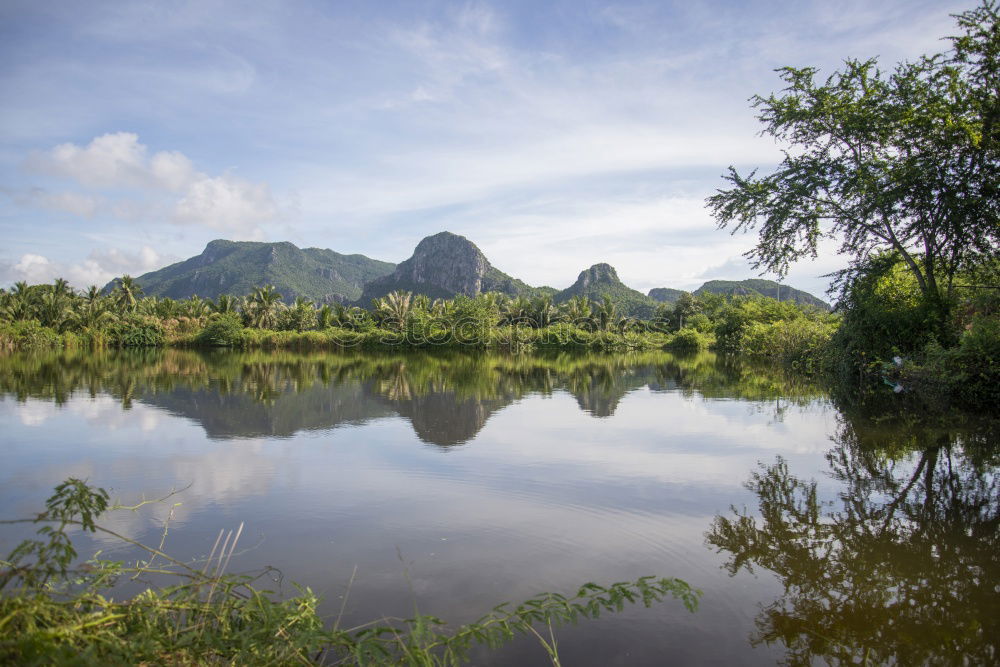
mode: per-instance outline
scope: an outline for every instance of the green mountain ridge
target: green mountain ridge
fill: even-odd
[[[300,248],[289,242],[243,242],[219,240],[210,241],[201,254],[136,278],[146,295],[184,299],[193,295],[214,299],[225,293],[241,297],[266,284],[274,285],[287,303],[300,295],[320,303],[352,303],[368,308],[373,300],[399,289],[436,298],[452,298],[458,295],[472,296],[486,292],[499,292],[512,297],[551,297],[556,304],[580,296],[599,302],[608,294],[621,314],[641,318],[650,318],[661,303],[673,304],[685,291],[669,288],[654,288],[646,295],[623,284],[613,266],[600,262],[581,272],[573,285],[561,291],[551,287],[534,287],[495,268],[477,246],[467,238],[447,231],[423,238],[415,248],[411,257],[398,264],[375,260],[359,254],[345,255],[328,249]],[[827,303],[803,291],[768,280],[752,279],[740,281],[712,280],[702,285],[693,294],[757,295],[830,309]],[[114,288],[114,280],[105,289]]]
[[[766,279],[748,279],[740,281],[720,280],[710,280],[692,292],[695,296],[707,293],[718,294],[726,296],[763,296],[782,301],[792,301],[801,305],[810,305],[827,310],[832,310],[831,305],[807,292]],[[654,288],[649,291],[648,296],[659,303],[673,304],[685,291],[673,288]]]
[[[201,254],[138,277],[136,281],[148,296],[184,298],[194,295],[215,299],[221,294],[246,295],[258,287],[268,284],[274,285],[287,303],[300,296],[319,302],[351,302],[359,297],[365,284],[392,271],[396,267],[392,263],[375,260],[359,254],[345,255],[327,249],[311,248],[301,249],[289,242],[246,242],[216,240],[209,242]],[[104,288],[109,291],[115,285],[113,281]]]
[[[791,301],[803,305],[810,305],[827,310],[831,310],[830,304],[806,292],[769,280],[756,278],[739,281],[716,280],[708,281],[695,291],[694,294],[711,293],[729,296],[736,295],[743,295],[752,296],[757,294],[781,301]]]

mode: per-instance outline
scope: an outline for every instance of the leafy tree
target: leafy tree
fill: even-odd
[[[759,229],[759,243],[748,254],[755,266],[784,275],[793,261],[815,255],[821,238],[839,238],[842,252],[852,258],[851,273],[874,251],[888,248],[901,256],[917,282],[925,300],[937,304],[943,321],[956,273],[970,263],[996,254],[1000,235],[1000,96],[1000,18],[995,0],[984,0],[978,8],[956,16],[962,34],[951,38],[951,51],[899,64],[890,74],[879,69],[875,60],[846,60],[844,68],[821,82],[814,67],[786,67],[778,70],[787,87],[780,93],[752,98],[765,132],[789,147],[778,169],[767,176],[741,175],[732,166],[726,179],[734,186],[707,198],[720,227],[738,230]]]
[[[700,311],[700,300],[689,292],[684,292],[675,303],[672,312],[672,323],[674,331],[684,328],[688,319]]]

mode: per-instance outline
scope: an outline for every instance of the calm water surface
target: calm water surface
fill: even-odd
[[[32,515],[57,483],[69,476],[87,478],[127,503],[188,487],[166,504],[107,516],[104,525],[155,544],[171,511],[167,551],[185,559],[206,555],[220,529],[247,526],[230,570],[280,567],[286,593],[292,581],[313,587],[324,599],[323,613],[335,618],[354,572],[344,624],[421,611],[459,623],[473,620],[501,601],[517,601],[543,591],[571,592],[584,582],[610,583],[649,574],[680,577],[704,592],[694,615],[672,600],[558,631],[564,665],[747,664],[895,657],[901,664],[993,662],[1000,635],[1000,499],[996,437],[988,425],[956,418],[928,423],[912,415],[844,407],[813,385],[703,355],[679,359],[668,354],[590,355],[200,353],[168,350],[152,352],[0,357],[0,430],[5,464],[0,475],[0,510],[4,517]],[[479,664],[548,664],[541,646],[526,640],[474,659]],[[115,543],[79,536],[80,551],[136,557]],[[6,553],[25,533],[0,532],[0,547]]]

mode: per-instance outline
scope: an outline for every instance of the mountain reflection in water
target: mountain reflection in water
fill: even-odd
[[[345,585],[353,582],[344,623],[411,614],[413,606],[458,624],[473,620],[502,600],[522,600],[543,590],[567,593],[586,581],[613,582],[650,574],[681,577],[705,592],[694,615],[671,604],[634,609],[557,632],[563,664],[814,664],[819,663],[996,664],[1000,613],[1000,457],[995,419],[929,411],[890,391],[860,397],[828,391],[801,377],[708,354],[677,356],[665,352],[509,355],[478,351],[327,353],[165,350],[0,355],[0,427],[6,460],[0,475],[0,503],[5,515],[29,515],[67,475],[88,479],[128,501],[186,486],[181,505],[108,515],[114,529],[147,542],[159,540],[169,513],[171,554],[202,557],[221,528],[247,523],[249,549],[233,558],[239,571],[277,564],[287,578],[319,591],[329,617],[339,616]],[[476,654],[475,664],[548,664],[538,645],[527,639],[496,653]],[[113,547],[81,535],[81,554]],[[0,533],[0,551],[10,550],[19,534]]]
[[[398,415],[408,420],[421,441],[443,447],[462,445],[474,437],[493,414],[528,394],[549,395],[559,390],[571,393],[582,410],[596,417],[610,417],[625,394],[647,386],[651,391],[696,390],[705,396],[793,401],[815,399],[823,393],[811,384],[745,365],[719,363],[711,353],[682,357],[663,352],[604,354],[506,355],[483,353],[329,354],[202,352],[169,349],[143,352],[115,351],[0,357],[0,391],[22,398],[51,398],[60,404],[75,392],[107,393],[119,399],[126,410],[134,400],[198,422],[212,439],[290,437],[302,430],[324,430]]]

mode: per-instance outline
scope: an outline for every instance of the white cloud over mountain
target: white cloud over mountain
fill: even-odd
[[[25,167],[36,174],[70,181],[84,191],[51,193],[36,187],[15,197],[15,202],[41,206],[91,218],[98,214],[121,218],[200,225],[240,237],[257,236],[258,225],[278,219],[280,211],[266,182],[252,183],[227,171],[214,177],[197,170],[189,158],[176,150],[151,153],[133,132],[116,132],[98,136],[84,146],[71,143],[60,144],[49,150],[32,152],[25,161]]]
[[[23,254],[17,261],[0,263],[0,282],[11,283],[22,280],[32,284],[52,282],[56,278],[66,278],[75,288],[83,288],[90,285],[102,286],[113,278],[124,274],[137,275],[159,268],[176,258],[163,256],[149,246],[143,246],[135,251],[125,251],[115,248],[91,251],[84,260],[73,262],[54,261],[43,255],[32,253]]]

